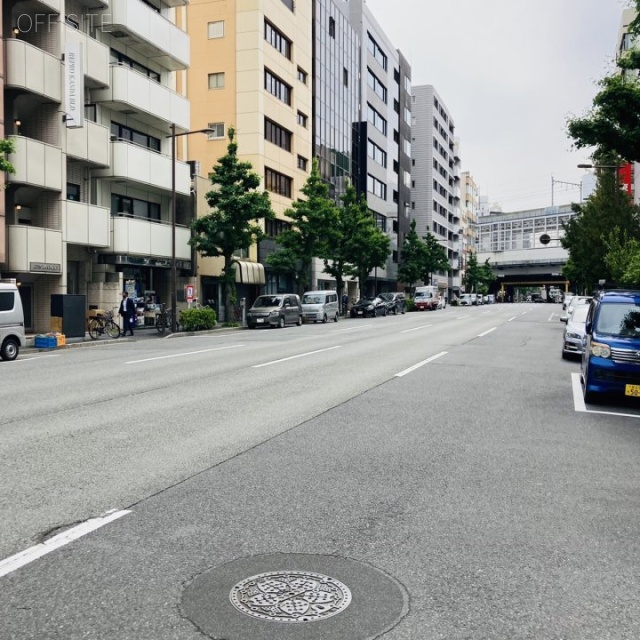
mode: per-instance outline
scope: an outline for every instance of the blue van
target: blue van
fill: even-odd
[[[609,393],[621,396],[640,397],[640,291],[606,291],[593,298],[586,319],[581,369],[581,379],[585,403],[593,402],[599,394]]]

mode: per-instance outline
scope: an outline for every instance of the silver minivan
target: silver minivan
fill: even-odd
[[[325,290],[321,291],[310,291],[303,294],[302,301],[302,305],[303,315],[305,322],[311,321],[316,322],[320,321],[325,323],[330,319],[338,323],[339,315],[338,295],[336,291]]]
[[[18,355],[20,347],[24,347],[26,343],[24,324],[24,316],[22,303],[17,286],[14,282],[0,281],[0,359],[11,361],[16,359]]]
[[[270,295],[266,294],[258,297],[254,302],[247,314],[247,324],[250,329],[254,329],[260,327],[278,327],[283,328],[287,325],[291,324],[295,324],[299,326],[302,324],[302,311],[299,296],[295,294],[276,294]]]

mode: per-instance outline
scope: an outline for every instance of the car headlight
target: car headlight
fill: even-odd
[[[277,310],[273,310],[275,311],[271,311],[270,314],[270,315],[274,316],[272,315],[279,315],[279,311]]]
[[[372,305],[368,305],[367,308],[367,310],[373,310],[374,308],[374,306]]]
[[[579,334],[568,332],[567,334],[567,338],[578,339],[582,338],[581,337]]]
[[[611,354],[610,346],[604,344],[593,342],[590,347],[590,352],[593,356],[605,358],[609,358]]]

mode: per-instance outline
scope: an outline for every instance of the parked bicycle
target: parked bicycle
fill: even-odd
[[[102,314],[98,314],[88,320],[88,332],[91,339],[96,340],[105,334],[114,339],[120,337],[121,333],[120,327],[114,320],[114,311],[112,310]]]
[[[163,307],[160,313],[157,315],[155,324],[156,328],[161,335],[167,330],[171,331],[172,327],[173,317],[173,310],[169,308],[167,310]],[[176,328],[179,332],[179,315],[176,321]]]

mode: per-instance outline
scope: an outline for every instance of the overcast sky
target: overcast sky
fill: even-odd
[[[589,161],[588,152],[575,150],[566,134],[566,117],[585,115],[598,89],[596,82],[612,71],[617,36],[626,0],[426,0],[366,0],[378,23],[412,65],[412,85],[432,84],[440,95],[453,118],[459,139],[462,170],[471,172],[482,194],[508,211],[551,206],[552,180],[579,183],[584,172],[576,164]],[[580,190],[555,183],[554,204],[563,204],[579,200]]]

